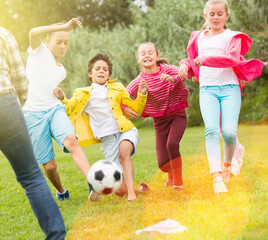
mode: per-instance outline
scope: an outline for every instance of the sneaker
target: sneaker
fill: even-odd
[[[173,186],[173,182],[169,179],[167,179],[165,185],[166,189],[168,186]]]
[[[239,175],[240,171],[240,165],[237,159],[233,158],[232,161],[231,167],[231,171],[232,175],[236,177],[237,176]]]
[[[239,146],[239,161],[238,162],[241,170],[242,164],[243,161],[242,161],[244,153],[244,149],[245,150],[243,145],[241,143]]]
[[[174,185],[173,188],[175,190],[183,190],[183,186],[181,185],[182,186],[178,186]]]
[[[96,192],[92,190],[89,192],[89,196],[88,199],[93,202],[96,202],[100,201],[100,194],[99,194]]]
[[[223,164],[222,166],[222,170],[221,175],[224,182],[227,183],[230,181],[231,170],[232,168],[231,166],[227,167],[226,168]]]
[[[231,172],[233,176],[238,176],[240,174],[240,170],[242,166],[242,162],[244,161],[242,161],[244,153],[244,148],[242,144],[240,144],[239,147],[239,158],[237,159],[233,158],[232,161],[232,172]]]
[[[222,177],[216,177],[213,181],[213,185],[214,191],[215,193],[228,192],[228,190],[225,185],[223,181]]]
[[[63,201],[65,199],[69,199],[70,197],[69,193],[67,189],[66,188],[64,193],[58,193],[60,192],[56,191],[56,196],[58,200]]]
[[[168,176],[165,184],[166,189],[168,186],[173,186],[173,177],[172,172],[168,172]]]

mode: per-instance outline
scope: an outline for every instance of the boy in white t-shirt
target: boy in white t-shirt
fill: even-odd
[[[53,91],[66,76],[64,66],[60,63],[60,59],[64,56],[67,50],[70,36],[69,31],[76,27],[80,27],[81,23],[76,17],[65,23],[60,23],[48,26],[44,26],[31,29],[29,33],[30,46],[28,50],[29,56],[26,66],[26,72],[29,80],[28,93],[28,98],[23,108],[24,114],[33,145],[35,155],[39,164],[43,164],[46,175],[57,190],[56,196],[60,200],[69,199],[69,193],[61,183],[55,159],[55,154],[53,150],[52,136],[58,143],[65,152],[70,152],[76,165],[86,178],[88,172],[90,167],[88,160],[77,140],[73,127],[65,112],[65,106],[53,95]],[[47,35],[46,44],[42,43],[41,38],[42,35]]]

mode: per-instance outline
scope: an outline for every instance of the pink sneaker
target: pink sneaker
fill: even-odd
[[[226,168],[223,164],[222,166],[222,170],[221,175],[224,182],[227,183],[230,181],[231,170],[232,168],[231,166],[227,167]]]
[[[223,181],[222,177],[217,177],[213,180],[213,184],[214,192],[217,193],[228,192],[228,190],[225,185]]]
[[[181,185],[182,186],[178,186],[174,185],[173,188],[175,190],[183,190],[183,186]]]
[[[239,146],[239,161],[238,162],[241,170],[242,164],[243,161],[242,161],[244,153],[245,150],[243,145],[241,143]]]
[[[232,161],[231,167],[231,171],[232,175],[236,177],[237,176],[240,174],[240,168],[241,168],[239,163],[237,159],[235,158],[233,158]]]
[[[169,173],[168,171],[168,175],[165,185],[166,189],[168,186],[173,186],[173,176],[171,170]]]

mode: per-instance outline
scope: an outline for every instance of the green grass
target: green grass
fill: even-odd
[[[56,144],[55,148],[59,171],[63,183],[69,190],[72,198],[68,201],[58,202],[61,211],[68,231],[67,240],[99,239],[128,240],[178,239],[268,239],[268,212],[267,208],[268,194],[268,125],[239,125],[238,131],[239,141],[246,147],[241,174],[237,178],[232,178],[228,186],[230,193],[218,195],[213,194],[212,182],[205,151],[204,127],[192,128],[187,128],[181,144],[181,152],[183,157],[184,191],[174,191],[170,188],[164,189],[164,183],[167,175],[158,170],[154,146],[154,129],[139,129],[140,141],[137,154],[133,158],[135,170],[135,179],[137,186],[142,181],[147,182],[153,191],[149,194],[139,196],[136,202],[129,204],[125,198],[120,198],[114,195],[103,196],[98,204],[87,201],[88,193],[87,185],[82,175],[75,166],[70,156],[62,152]],[[1,170],[0,187],[1,192],[0,199],[1,212],[0,239],[44,239],[44,235],[39,227],[22,188],[18,184],[7,160],[0,153],[0,166]],[[178,221],[190,230],[183,233],[166,235],[146,234],[135,235],[135,231],[152,225],[168,218]],[[103,158],[102,154],[99,149],[101,145],[97,145],[84,148],[91,164],[99,159]],[[55,195],[55,189],[50,185],[51,190]]]

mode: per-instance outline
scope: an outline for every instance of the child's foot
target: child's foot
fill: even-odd
[[[170,171],[169,173],[168,171],[167,181],[166,179],[165,187],[167,188],[169,186],[173,186],[173,178],[172,171]]]
[[[133,202],[137,199],[136,196],[134,197],[128,198],[128,203],[132,203]]]
[[[214,191],[215,193],[228,192],[228,190],[225,185],[223,181],[222,177],[216,177],[213,181],[213,185]]]
[[[63,201],[65,199],[69,199],[70,197],[69,193],[67,189],[65,189],[65,192],[61,193],[60,194],[57,190],[56,192],[56,196],[58,200]]]
[[[175,190],[183,190],[183,186],[181,185],[182,186],[178,186],[174,185],[173,188]]]
[[[98,193],[93,191],[92,189],[91,192],[90,191],[88,199],[93,202],[96,202],[100,201],[100,194],[98,194]]]
[[[244,151],[244,147],[241,143],[239,146],[239,161],[238,162],[241,170],[243,159]]]
[[[148,185],[144,183],[140,183],[139,185],[139,189],[144,192],[150,192],[151,190],[148,186]]]
[[[232,168],[231,166],[227,167],[224,166],[224,163],[222,166],[222,170],[221,175],[224,182],[227,183],[230,181],[231,170]]]
[[[232,172],[233,176],[238,176],[240,174],[240,170],[242,166],[242,162],[244,161],[242,161],[244,153],[244,149],[243,145],[240,144],[239,147],[239,158],[237,159],[233,158],[232,161],[232,169],[231,174]]]
[[[168,178],[166,181],[165,185],[166,189],[168,186],[173,186],[173,182]]]
[[[239,175],[240,171],[240,166],[237,159],[233,158],[232,161],[231,167],[231,171],[232,175],[236,177],[237,176]]]

